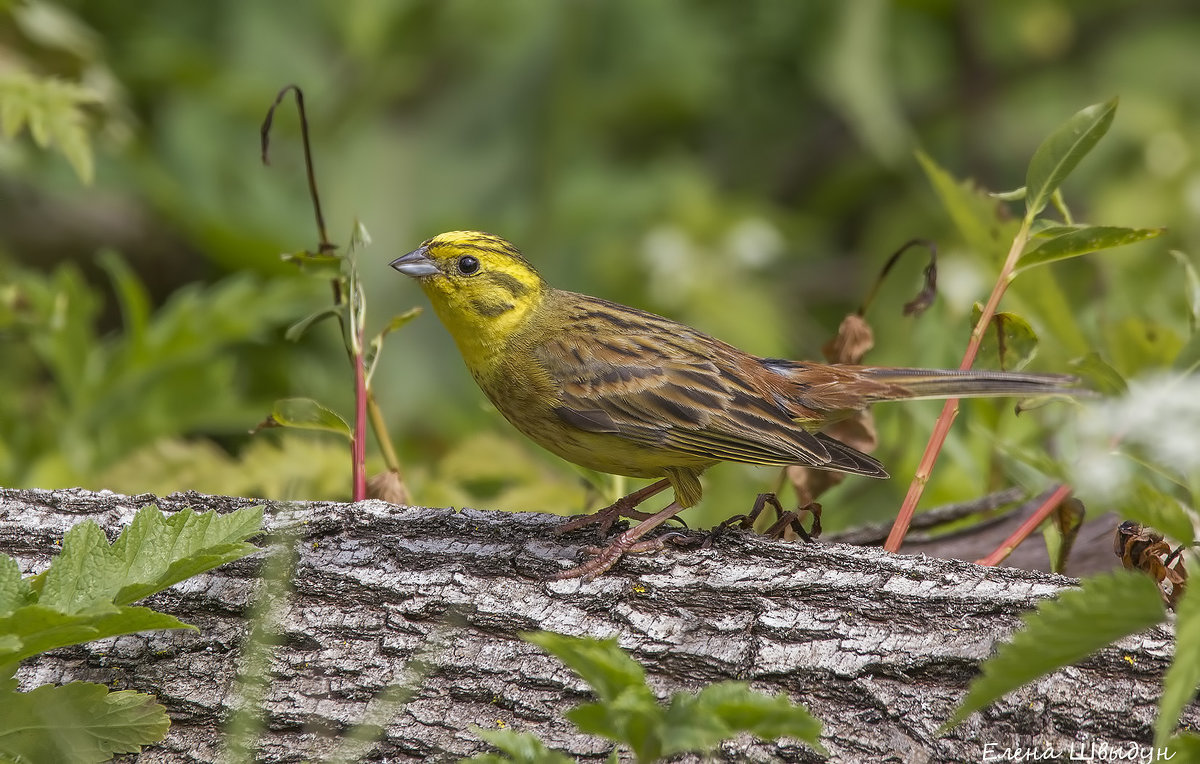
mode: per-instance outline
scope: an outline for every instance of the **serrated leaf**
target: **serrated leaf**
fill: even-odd
[[[507,754],[507,759],[493,754],[483,754],[464,760],[484,764],[492,762],[515,762],[519,764],[569,764],[573,760],[558,752],[547,748],[541,740],[532,734],[503,729],[499,730],[484,729],[473,725],[470,729],[485,742]]]
[[[83,764],[108,761],[115,754],[140,752],[141,747],[163,740],[170,723],[164,707],[156,703],[153,696],[128,690],[110,693],[103,685],[73,682],[62,686],[43,685],[27,693],[10,693],[3,698],[4,714],[0,721],[0,753],[32,762],[68,762]]]
[[[298,341],[311,326],[327,318],[334,317],[338,315],[343,309],[339,306],[330,306],[317,311],[300,320],[289,326],[285,333],[285,339],[293,342]]]
[[[1071,368],[1074,373],[1083,379],[1089,388],[1108,396],[1122,396],[1128,392],[1128,385],[1123,377],[1097,353],[1093,352],[1081,358],[1070,363]]]
[[[29,583],[22,577],[19,566],[15,559],[5,554],[0,554],[0,616],[5,616],[17,608],[28,603],[32,594]]]
[[[99,605],[126,604],[159,591],[191,576],[257,551],[256,547],[241,542],[261,529],[262,507],[250,507],[222,515],[214,512],[196,513],[189,508],[168,516],[152,505],[142,508],[111,547],[95,522],[86,521],[75,526],[64,537],[62,553],[53,560],[42,583],[39,604],[70,614]]]
[[[94,170],[90,139],[86,127],[87,116],[83,106],[101,100],[96,92],[56,78],[36,78],[23,71],[0,74],[0,131],[8,138],[13,138],[22,127],[26,128],[37,145],[43,148],[54,146],[66,157],[82,183],[90,184],[93,178]]]
[[[1016,222],[1002,220],[1000,216],[1000,206],[997,201],[978,189],[968,181],[959,181],[924,153],[917,151],[916,156],[940,201],[969,247],[979,253],[997,261],[1002,258],[1016,230]]]
[[[1177,604],[1175,629],[1176,647],[1174,659],[1164,677],[1163,693],[1155,726],[1156,744],[1162,745],[1174,734],[1183,708],[1196,697],[1197,688],[1200,684],[1200,652],[1196,649],[1200,642],[1200,594],[1195,586],[1188,586]]]
[[[662,754],[666,756],[686,752],[709,752],[724,741],[742,732],[747,732],[763,740],[773,740],[785,735],[805,741],[824,755],[824,750],[818,741],[822,725],[802,707],[795,704],[784,694],[770,696],[752,691],[745,682],[722,682],[706,687],[697,694],[679,693],[673,697],[667,713],[666,728],[670,731]]]
[[[18,608],[8,615],[0,618],[0,634],[11,634],[21,641],[19,645],[6,650],[0,646],[0,663],[18,661],[55,648],[78,644],[98,639],[149,630],[193,628],[174,617],[142,607],[97,606],[82,612],[69,614],[40,604],[33,604]]]
[[[1120,507],[1121,515],[1160,532],[1177,543],[1190,545],[1194,539],[1194,528],[1190,514],[1177,499],[1160,491],[1144,481],[1139,481],[1129,497],[1123,501]]]
[[[979,353],[984,356],[996,359],[1000,369],[1012,371],[1019,370],[1029,363],[1036,354],[1039,340],[1031,325],[1023,318],[1011,312],[999,312],[994,314],[983,336]],[[973,326],[977,324],[982,313],[982,307],[978,302],[973,307],[971,322]]]
[[[190,507],[168,516],[152,505],[142,508],[112,547],[112,554],[121,562],[121,574],[112,600],[117,604],[128,604],[195,575],[257,551],[257,547],[242,541],[261,531],[262,507],[252,507],[225,514],[213,512],[195,513]]]
[[[1092,105],[1079,111],[1048,136],[1034,153],[1027,171],[1026,184],[1027,218],[1033,218],[1043,210],[1059,186],[1104,135],[1111,125],[1119,100],[1115,98],[1107,102]]]
[[[272,411],[271,418],[278,426],[331,432],[342,435],[352,441],[353,437],[349,424],[334,412],[310,398],[289,398],[276,401]]]
[[[645,683],[644,669],[618,647],[616,638],[600,639],[576,637],[549,632],[526,632],[519,635],[524,640],[541,648],[556,657],[579,675],[595,692],[601,701],[612,702],[628,690],[643,691],[653,701],[653,695]]]
[[[204,552],[193,554],[183,559],[174,561],[159,577],[151,581],[130,583],[121,588],[113,599],[119,604],[135,602],[182,581],[225,564],[260,551],[258,547],[249,543],[240,542],[209,547]]]
[[[43,579],[39,604],[69,614],[91,607],[100,602],[110,602],[118,587],[114,583],[120,575],[120,562],[112,555],[106,535],[94,521],[87,520],[74,526],[64,535],[61,552],[52,562]]]
[[[1058,226],[1042,231],[1043,239],[1039,242],[1036,238],[1031,240],[1031,246],[1019,259],[1016,273],[1022,273],[1036,266],[1076,257],[1093,252],[1139,242],[1160,236],[1167,229],[1161,228],[1128,228],[1112,226],[1076,226],[1070,227]]]
[[[1166,618],[1160,592],[1151,577],[1138,573],[1118,571],[1083,579],[1079,589],[1062,591],[1056,599],[1042,602],[1035,611],[1022,617],[1023,625],[1013,636],[1011,642],[999,646],[996,655],[982,664],[982,675],[972,682],[967,695],[945,726],[954,726],[971,714],[1040,676],[1074,663],[1116,640],[1162,622]]]

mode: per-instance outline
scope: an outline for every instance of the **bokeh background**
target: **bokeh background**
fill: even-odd
[[[939,301],[921,318],[901,317],[900,306],[920,288],[921,258],[902,261],[868,315],[877,333],[874,364],[956,366],[966,343],[972,303],[986,298],[996,265],[967,249],[913,154],[919,148],[956,176],[998,191],[1020,187],[1031,152],[1050,131],[1083,106],[1120,96],[1117,121],[1063,189],[1077,219],[1113,225],[1170,227],[1161,239],[1042,269],[1033,278],[1054,280],[1071,328],[1018,286],[1004,307],[1027,313],[1042,342],[1030,369],[1059,371],[1093,346],[1124,373],[1178,350],[1189,332],[1186,275],[1169,251],[1200,252],[1200,9],[1190,0],[1055,2],[606,0],[388,0],[148,2],[0,2],[0,81],[17,73],[56,77],[89,89],[85,127],[94,152],[94,180],[84,185],[61,150],[39,148],[28,129],[0,140],[0,485],[166,492],[186,489],[287,498],[348,498],[350,455],[338,436],[279,430],[247,435],[281,397],[310,396],[349,417],[351,375],[334,322],[320,323],[296,343],[284,339],[286,326],[329,303],[328,283],[279,259],[316,244],[294,111],[285,107],[276,119],[271,168],[259,163],[259,124],[280,86],[296,82],[305,92],[325,213],[332,239],[344,245],[358,219],[374,242],[359,252],[372,331],[425,298],[386,263],[443,230],[470,228],[496,232],[516,243],[553,283],[670,315],[761,355],[812,358],[864,296],[887,255],[914,236],[940,245]],[[429,312],[389,337],[374,383],[418,503],[580,512],[631,486],[566,465],[521,439],[478,393],[441,326]],[[1012,444],[1054,453],[1045,434],[1070,415],[1064,407],[1013,417],[1011,404],[969,403],[926,494],[925,505],[970,498],[1018,480],[1039,489],[1037,471],[1014,465]],[[851,479],[826,501],[829,527],[882,519],[894,513],[940,407],[924,403],[878,408],[879,457],[898,478],[884,482]],[[707,499],[693,517],[702,526],[740,510],[777,480],[777,470],[724,465],[709,472]]]

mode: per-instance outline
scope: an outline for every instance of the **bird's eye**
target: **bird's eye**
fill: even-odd
[[[479,270],[480,264],[477,258],[468,255],[460,258],[457,264],[458,270],[465,275],[471,275]]]

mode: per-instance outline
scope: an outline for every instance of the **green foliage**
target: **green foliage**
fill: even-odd
[[[1017,274],[1039,265],[1064,260],[1094,252],[1147,240],[1162,235],[1165,229],[1136,229],[1111,226],[1052,226],[1044,228],[1036,234],[1026,252],[1022,254]]]
[[[163,495],[182,490],[241,496],[266,496],[287,498],[325,496],[348,496],[347,481],[349,462],[344,441],[332,438],[313,438],[305,434],[283,431],[276,436],[255,438],[235,456],[209,439],[163,438],[136,449],[102,471],[97,482],[115,491],[132,494],[143,492]]]
[[[521,733],[508,730],[490,730],[472,726],[472,731],[486,742],[501,751],[505,755],[491,754],[481,754],[466,760],[480,764],[504,764],[504,762],[520,762],[524,764],[568,764],[572,761],[569,757],[548,748],[535,736],[529,733]]]
[[[55,648],[146,630],[193,628],[172,616],[129,604],[186,579],[258,550],[244,540],[260,532],[262,508],[249,508],[222,515],[212,512],[198,514],[188,508],[168,516],[149,505],[138,511],[132,522],[111,545],[99,527],[91,519],[75,526],[64,535],[61,554],[39,575],[23,579],[14,559],[0,554],[0,709],[0,755],[32,761],[105,761],[116,753],[138,752],[140,746],[161,740],[169,724],[165,711],[150,695],[129,691],[109,693],[101,684],[73,683],[61,687],[43,686],[26,693],[15,692],[15,683],[8,680],[21,660]]]
[[[1065,179],[1108,131],[1116,112],[1117,102],[1116,98],[1105,103],[1092,105],[1078,112],[1054,132],[1040,145],[1029,163],[1025,185],[1026,218],[1031,220],[1040,214]]]
[[[342,435],[348,439],[352,439],[352,433],[347,422],[334,412],[323,406],[316,401],[308,398],[288,398],[276,401],[271,412],[270,419],[272,426],[277,426],[330,432]]]
[[[81,181],[90,185],[94,176],[94,163],[90,137],[86,125],[86,106],[101,100],[94,90],[52,77],[40,78],[24,72],[0,72],[0,136],[12,140],[23,128],[27,128],[35,143],[41,148],[54,147],[65,156]]]
[[[1085,447],[1072,483],[1105,502],[1117,501],[1123,515],[1186,545],[1193,541],[1195,494],[1200,460],[1169,449],[1174,430],[1187,433],[1188,452],[1197,422],[1191,381],[1176,377],[1144,392],[1126,382],[1126,377],[1181,366],[1180,358],[1193,352],[1171,327],[1139,315],[1125,315],[1101,323],[1098,331],[1084,324],[1078,312],[1064,308],[1064,298],[1051,275],[1024,276],[1030,268],[1161,236],[1164,230],[1074,224],[1058,187],[1112,125],[1116,101],[1084,108],[1042,143],[1030,163],[1025,190],[1000,196],[1007,201],[1026,200],[1026,213],[1009,252],[1020,256],[1011,275],[1017,287],[1033,282],[1020,296],[1034,297],[1025,304],[1030,320],[1010,314],[997,314],[988,328],[983,353],[998,357],[1002,367],[1026,362],[1040,343],[1033,324],[1047,328],[1043,336],[1068,338],[1069,345],[1089,351],[1072,365],[1094,388],[1113,398],[1083,403],[1079,436]],[[1117,639],[1161,622],[1165,616],[1160,582],[1143,573],[1120,573],[1085,578],[1079,590],[1065,591],[1024,618],[1024,627],[989,660],[948,724],[953,724],[1029,681],[1081,659]],[[1196,624],[1199,608],[1187,593],[1188,603],[1179,602],[1176,658],[1165,680],[1163,702],[1156,729],[1159,745],[1174,732],[1182,707],[1193,698],[1200,679],[1200,663],[1193,648],[1200,642]],[[927,157],[920,157],[928,175],[966,239],[980,242],[988,221],[972,215],[988,211],[966,186],[955,183]],[[1001,443],[997,451],[1051,477],[1063,469],[1020,447]],[[1186,256],[1175,255],[1185,275],[1189,333],[1196,334],[1197,277]],[[1132,560],[1149,574],[1161,569],[1165,552],[1156,560]],[[1037,217],[1050,203],[1063,218],[1061,223]],[[1146,469],[1150,474],[1133,478],[1130,464]],[[1195,558],[1185,555],[1190,570]]]
[[[100,471],[135,449],[163,438],[197,431],[245,430],[261,409],[246,395],[240,353],[269,339],[272,331],[312,300],[313,286],[298,280],[277,280],[266,283],[248,274],[235,275],[207,288],[196,285],[177,291],[165,305],[153,312],[144,286],[120,256],[105,252],[99,259],[112,281],[124,323],[123,332],[104,335],[99,328],[101,301],[74,265],[64,265],[48,276],[13,268],[7,292],[0,301],[0,346],[11,361],[0,373],[0,379],[15,389],[31,390],[31,380],[49,375],[52,386],[36,395],[7,396],[0,403],[0,484],[55,486],[91,482]]]
[[[165,736],[169,723],[164,707],[154,702],[153,696],[133,691],[109,692],[103,685],[75,682],[62,686],[44,685],[26,693],[13,692],[0,688],[0,706],[5,710],[0,722],[0,754],[24,762],[69,762],[81,764],[108,761],[116,754],[140,752],[142,745],[158,741]]]
[[[1154,529],[1181,544],[1189,545],[1194,541],[1195,514],[1184,506],[1179,499],[1157,488],[1144,478],[1134,482],[1128,496],[1120,505],[1121,516]]]
[[[488,431],[483,431],[460,440],[438,460],[432,472],[418,471],[412,477],[416,494],[428,505],[477,506],[518,511],[541,511],[568,514],[584,511],[589,505],[589,493],[584,480],[576,473],[558,473],[531,445]]]
[[[1006,370],[1021,370],[1035,357],[1038,345],[1038,337],[1031,325],[1022,317],[1010,312],[998,312],[993,315],[985,334],[979,351],[986,366],[994,365],[998,368]],[[982,306],[976,302],[972,312],[972,322],[978,322],[982,312]]]
[[[586,681],[600,701],[570,709],[566,717],[584,732],[604,737],[628,748],[639,762],[650,762],[682,753],[706,753],[714,750],[724,741],[744,731],[767,741],[786,736],[802,740],[823,754],[819,741],[821,725],[803,708],[792,703],[785,695],[769,696],[751,691],[745,682],[723,682],[705,687],[698,693],[676,693],[664,708],[646,683],[644,669],[620,650],[615,639],[602,640],[572,637],[546,632],[523,634],[522,638],[537,645],[559,658]],[[531,736],[507,730],[480,731],[481,737],[509,756],[505,759],[492,754],[476,757],[470,761],[556,762],[563,760]]]
[[[1200,682],[1200,593],[1194,585],[1186,589],[1178,605],[1175,627],[1176,643],[1174,660],[1164,678],[1163,693],[1155,726],[1155,736],[1157,744],[1163,744],[1174,734],[1183,708],[1195,699]]]
[[[973,682],[967,695],[947,724],[953,725],[1009,692],[1047,673],[1080,660],[1112,642],[1161,622],[1165,614],[1155,583],[1146,576],[1122,571],[1090,577],[1082,581],[1079,589],[1062,592],[1056,599],[1042,602],[1035,612],[1023,617],[1023,627],[1014,634],[1012,641],[999,647],[995,656],[984,663],[981,676]]]

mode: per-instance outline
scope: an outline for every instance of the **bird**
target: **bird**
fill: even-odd
[[[979,370],[943,370],[818,363],[757,356],[669,318],[588,295],[557,289],[547,282],[520,250],[500,236],[478,231],[451,231],[434,236],[389,265],[418,282],[481,390],[507,420],[531,440],[565,460],[604,473],[657,480],[596,513],[567,524],[568,529],[625,515],[642,521],[618,535],[608,547],[588,550],[593,558],[552,578],[593,578],[606,572],[625,554],[662,547],[653,540],[643,540],[652,530],[702,499],[701,473],[721,461],[774,466],[800,465],[876,478],[889,477],[882,463],[821,431],[877,402],[907,399],[1069,394],[1078,381],[1069,375]],[[639,513],[634,507],[669,487],[674,500],[658,513]]]

